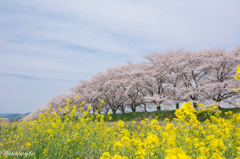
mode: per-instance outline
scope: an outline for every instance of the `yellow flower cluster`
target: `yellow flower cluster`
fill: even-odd
[[[168,155],[165,159],[191,159],[191,157],[187,156],[184,151],[181,150],[181,148],[173,148],[175,149],[170,149],[165,151],[169,154]]]
[[[239,64],[236,71],[237,75],[235,76],[232,77],[236,79],[236,80],[240,79],[240,66]],[[233,88],[233,91],[238,92],[239,92],[239,89],[237,88]],[[240,102],[238,102],[238,106],[240,106]],[[240,87],[240,82],[239,85]]]
[[[134,121],[127,123],[122,121],[114,122],[106,122],[110,116],[110,112],[105,116],[100,114],[96,115],[90,115],[87,113],[83,116],[78,117],[77,120],[73,120],[73,116],[77,111],[75,106],[68,115],[63,118],[56,114],[50,115],[48,113],[42,114],[38,120],[32,121],[25,121],[1,128],[0,149],[5,150],[10,150],[18,151],[23,150],[26,152],[34,152],[35,158],[89,158],[112,159],[156,159],[163,158],[170,159],[187,158],[206,159],[210,158],[214,159],[221,158],[240,158],[240,114],[235,114],[227,111],[228,119],[224,119],[214,115],[211,116],[210,119],[202,123],[198,121],[196,116],[198,112],[193,107],[190,103],[186,103],[178,110],[176,110],[176,119],[171,123],[168,118],[165,125],[161,125],[157,119],[150,120],[147,118],[139,123]],[[69,111],[68,104],[65,109]]]
[[[238,74],[236,76],[232,76],[237,80],[240,79],[240,64],[237,68],[236,73]]]

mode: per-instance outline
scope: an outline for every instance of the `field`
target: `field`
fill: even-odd
[[[61,158],[65,159],[69,158],[83,158],[120,159],[122,158],[127,159],[144,158],[155,159],[164,158],[168,159],[175,158],[195,158],[199,159],[218,158],[224,158],[231,159],[240,158],[240,108],[218,110],[213,104],[212,108],[205,109],[204,111],[195,110],[190,103],[186,103],[179,109],[175,111],[162,111],[143,113],[134,113],[110,115],[89,115],[89,111],[83,112],[84,116],[76,118],[76,107],[70,112],[67,106],[66,109],[69,115],[62,118],[56,114],[50,116],[47,112],[34,122],[28,121],[6,124],[2,123],[0,134],[0,158]]]

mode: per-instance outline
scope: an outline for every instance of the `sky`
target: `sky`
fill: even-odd
[[[213,48],[218,48],[232,50],[236,45],[240,44],[240,0],[196,0],[192,1],[188,0],[137,0],[116,0],[112,1],[108,0],[103,0],[99,1],[95,0],[71,0],[67,1],[59,0],[50,0],[0,0],[0,113],[24,113],[31,112],[45,105],[52,97],[66,93],[71,93],[69,89],[77,84],[79,80],[88,80],[93,75],[100,71],[105,72],[107,67],[125,64],[128,60],[133,63],[144,61],[143,55],[155,53],[162,53],[169,49],[182,49],[193,51],[198,51]]]

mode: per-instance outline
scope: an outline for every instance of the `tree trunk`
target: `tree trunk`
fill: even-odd
[[[93,115],[95,112],[95,107],[93,105],[92,110],[93,108]],[[90,110],[89,113],[90,115]]]
[[[176,109],[179,109],[179,102],[177,102],[176,105]]]
[[[144,107],[144,111],[147,112],[146,106],[147,107],[145,103],[143,103]]]
[[[136,107],[132,106],[132,108],[131,106],[132,112],[136,112]]]
[[[161,103],[163,102],[156,102],[157,107],[157,111],[161,111]]]
[[[198,107],[197,103],[194,102],[193,104],[194,108],[197,108]]]
[[[113,114],[116,114],[116,110],[114,109],[112,109]]]
[[[101,109],[99,108],[98,110],[97,108],[98,114],[101,114]]]
[[[121,109],[123,115],[125,112],[123,105]]]
[[[136,112],[136,107],[134,101],[131,105],[132,112]]]

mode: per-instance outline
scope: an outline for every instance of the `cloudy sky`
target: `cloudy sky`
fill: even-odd
[[[130,61],[134,63],[144,61],[143,55],[154,53],[164,52],[169,49],[177,49],[182,48],[193,51],[197,51],[214,47],[231,50],[240,43],[240,0],[215,0],[175,1],[127,0],[113,0],[115,1],[105,0],[98,1],[90,0],[87,1],[39,0],[0,0],[0,113],[22,113],[31,112],[44,105],[54,96],[65,93],[70,93],[69,89],[77,84],[79,80],[90,79],[92,75],[100,71],[105,71],[106,67],[120,65]]]

